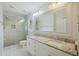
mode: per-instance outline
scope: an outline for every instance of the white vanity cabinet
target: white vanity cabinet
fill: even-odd
[[[27,41],[27,48],[29,53],[31,53],[31,55],[36,56],[70,56],[70,54],[66,53],[55,48],[49,46],[38,41],[34,39],[30,38],[28,38]]]
[[[37,41],[31,38],[27,38],[27,48],[28,52],[29,52],[33,55],[35,56],[38,55],[38,46]]]

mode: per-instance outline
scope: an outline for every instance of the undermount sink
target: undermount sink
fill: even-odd
[[[47,42],[53,40],[51,39],[40,36],[31,36],[31,38],[33,38],[41,42]]]
[[[62,45],[59,41],[53,40],[51,40],[47,42],[47,44],[58,48],[62,46]]]
[[[41,38],[37,40],[39,41],[46,44],[47,42],[51,41],[51,39],[45,38]]]

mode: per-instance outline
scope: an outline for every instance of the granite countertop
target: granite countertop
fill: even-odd
[[[47,43],[47,42],[52,40],[48,38],[47,38],[40,36],[42,37],[38,36],[28,36],[33,39],[34,39],[43,43]],[[37,38],[38,38],[38,39],[37,40]]]
[[[70,43],[58,40],[56,40],[52,38],[52,39],[40,36],[28,36],[31,38],[36,40],[40,42],[48,45],[52,47],[54,47],[58,49],[68,53],[73,55],[77,55],[77,51],[75,49],[75,44]],[[37,38],[38,38],[38,39],[37,40]]]
[[[55,40],[53,40],[46,43],[47,44],[53,47],[57,48],[61,50],[69,53],[75,55],[77,55],[77,51],[75,49],[75,45],[74,44],[61,41]]]

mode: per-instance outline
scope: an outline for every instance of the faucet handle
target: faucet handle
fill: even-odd
[[[75,42],[77,53],[78,56],[79,54],[79,40],[75,41]]]

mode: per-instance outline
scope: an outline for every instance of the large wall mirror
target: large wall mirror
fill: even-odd
[[[48,12],[46,13],[41,15],[37,18],[36,23],[37,25],[36,26],[38,31],[47,31],[45,32],[49,31],[47,32],[53,32],[54,30],[54,18],[52,13]]]
[[[63,33],[67,33],[67,21],[66,10],[64,9],[60,10],[55,12],[55,20],[54,18],[55,22],[55,32]]]
[[[48,32],[52,32],[63,33],[67,33],[67,22],[66,9],[64,8],[60,9],[62,10],[53,11],[53,10],[45,13],[37,17],[36,22],[36,30],[39,31]]]

